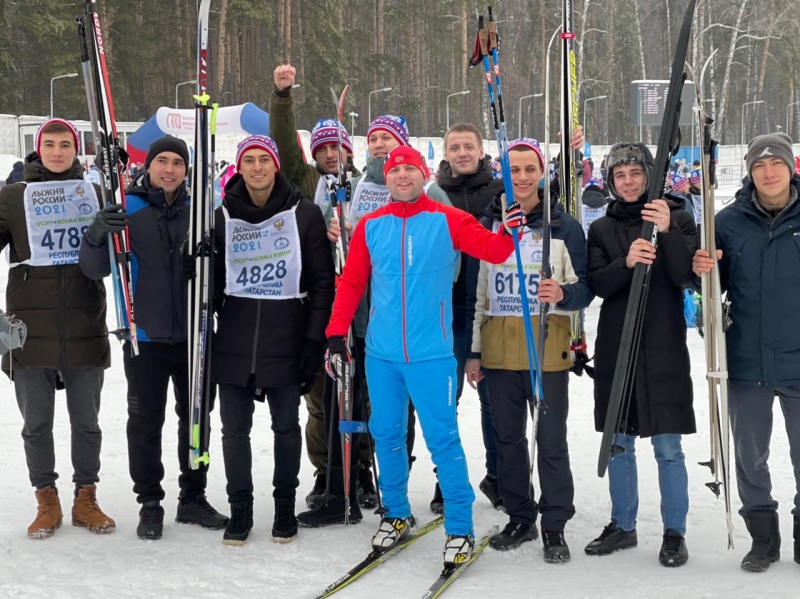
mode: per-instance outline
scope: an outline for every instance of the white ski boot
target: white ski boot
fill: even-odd
[[[457,566],[466,562],[471,558],[475,542],[473,536],[463,535],[447,535],[446,542],[443,551],[443,560],[445,568]]]
[[[411,534],[411,529],[414,524],[413,516],[406,518],[384,518],[382,519],[378,530],[372,538],[372,548],[381,551],[386,551],[398,543],[408,538]]]

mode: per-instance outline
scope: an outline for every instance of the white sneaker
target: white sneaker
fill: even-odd
[[[410,536],[413,523],[413,516],[406,518],[384,518],[382,519],[378,530],[372,538],[372,548],[379,550],[384,551],[389,549],[396,544],[404,540]]]
[[[474,538],[467,535],[447,535],[446,542],[443,551],[443,559],[445,567],[452,566],[457,566],[469,560],[472,555],[474,544]]]

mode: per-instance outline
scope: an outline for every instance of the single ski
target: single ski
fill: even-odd
[[[96,0],[85,0],[85,14],[77,20],[78,35],[81,46],[81,61],[89,115],[97,155],[96,162],[101,180],[101,208],[116,204],[127,205],[121,176],[127,162],[127,155],[120,146],[117,132],[101,27]],[[130,339],[132,355],[138,355],[137,329],[135,324],[129,231],[127,225],[123,231],[109,234],[108,243],[115,301],[116,330],[111,333],[121,340]]]
[[[620,343],[599,454],[597,472],[599,478],[604,476],[610,459],[619,449],[615,438],[625,425],[634,390],[637,366],[652,266],[638,263],[634,268]],[[679,126],[681,107],[681,94],[686,76],[684,66],[691,38],[691,29],[697,0],[690,0],[684,16],[676,48],[666,103],[660,129],[658,147],[648,186],[647,203],[663,197],[666,177],[674,155],[679,150]],[[642,228],[641,238],[648,240],[655,248],[658,231],[653,223],[645,222]]]
[[[447,588],[480,556],[489,543],[491,537],[499,532],[499,526],[494,526],[490,531],[479,540],[474,547],[472,556],[466,561],[460,564],[445,567],[440,575],[437,579],[422,596],[422,599],[433,599],[442,595]]]
[[[409,538],[384,551],[374,550],[369,553],[366,558],[350,570],[343,576],[324,589],[320,594],[316,595],[314,599],[322,599],[333,595],[378,566],[396,555],[401,551],[413,544],[425,535],[439,527],[444,521],[444,517],[440,516],[413,532]]]
[[[703,323],[703,336],[706,354],[710,428],[710,460],[702,463],[710,468],[714,480],[706,484],[717,497],[723,496],[726,519],[729,550],[734,547],[731,505],[729,457],[728,376],[726,333],[728,325],[721,297],[722,293],[718,267],[701,276],[701,288]],[[718,143],[711,138],[711,125],[715,121],[705,112],[701,86],[697,85],[695,109],[699,120],[700,144],[702,151],[701,185],[702,200],[701,204],[702,214],[700,233],[700,247],[708,252],[711,257],[716,257],[714,192],[715,178],[714,151]]]
[[[197,93],[195,97],[195,123],[193,181],[191,189],[191,206],[190,225],[185,254],[195,260],[195,275],[188,283],[188,331],[190,442],[189,466],[196,470],[209,462],[209,415],[211,399],[210,360],[213,325],[212,301],[213,252],[214,208],[212,167],[213,163],[215,119],[217,104],[212,104],[207,92],[208,76],[208,35],[210,0],[201,0],[198,6],[197,55]]]

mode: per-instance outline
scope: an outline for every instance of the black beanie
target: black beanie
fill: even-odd
[[[189,152],[186,144],[182,139],[167,135],[156,140],[150,144],[144,165],[145,169],[148,169],[153,159],[158,155],[164,152],[172,152],[180,156],[184,161],[187,171],[189,167]]]
[[[763,158],[777,158],[783,160],[787,165],[791,174],[793,174],[795,167],[795,161],[794,157],[791,137],[784,133],[773,133],[771,134],[765,134],[754,137],[749,143],[746,156],[745,157],[748,176],[752,177],[752,168],[757,161]]]

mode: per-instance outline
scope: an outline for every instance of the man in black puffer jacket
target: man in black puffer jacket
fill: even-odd
[[[24,183],[15,183],[0,190],[0,250],[7,247],[10,267],[6,292],[6,310],[27,324],[28,337],[24,347],[3,355],[2,370],[13,380],[17,400],[24,422],[22,435],[29,475],[39,505],[36,519],[28,528],[29,538],[42,539],[52,536],[62,522],[62,510],[56,486],[57,478],[53,431],[56,389],[65,389],[72,435],[71,450],[75,496],[71,522],[96,533],[109,533],[115,531],[115,522],[101,511],[96,500],[96,484],[99,480],[102,434],[98,421],[104,370],[110,366],[110,349],[107,336],[105,288],[84,275],[78,265],[78,250],[82,230],[86,229],[97,211],[99,190],[83,180],[83,169],[78,161],[78,134],[72,123],[55,118],[45,122],[36,134],[36,151],[26,158]]]
[[[504,188],[502,179],[494,177],[490,159],[484,152],[482,136],[478,128],[470,123],[457,123],[449,129],[444,139],[445,159],[440,163],[437,182],[448,196],[453,206],[463,210],[478,218]],[[462,256],[458,277],[453,287],[453,324],[454,352],[457,363],[457,401],[463,393],[464,371],[468,353],[467,292],[467,259]],[[480,490],[487,496],[494,507],[498,509],[504,505],[497,489],[497,452],[492,431],[492,424],[487,385],[484,379],[477,384],[481,410],[481,422],[486,458],[486,475],[479,485]],[[443,513],[443,504],[440,489],[437,482],[431,508],[434,512]]]
[[[620,143],[612,147],[606,159],[609,176],[609,187],[614,199],[609,205],[607,214],[591,224],[588,237],[589,283],[592,293],[603,299],[598,325],[595,355],[595,427],[603,431],[634,269],[637,263],[652,265],[649,291],[629,413],[614,442],[621,450],[609,463],[608,470],[612,507],[611,524],[584,549],[588,555],[605,555],[637,545],[636,522],[638,503],[637,475],[634,444],[636,437],[650,437],[658,464],[664,534],[659,560],[664,567],[682,566],[689,559],[684,539],[688,506],[688,481],[680,435],[696,432],[689,356],[683,312],[683,288],[693,282],[692,257],[697,246],[697,235],[693,219],[678,201],[658,199],[646,204],[649,178],[664,175],[652,172],[654,159],[645,145],[637,143]],[[640,237],[644,221],[654,223],[658,230],[656,247]]]
[[[303,200],[302,193],[281,175],[277,148],[271,137],[251,136],[237,146],[237,174],[227,183],[224,204],[215,212],[215,286],[214,299],[218,315],[217,328],[212,345],[212,377],[219,387],[220,411],[223,428],[222,443],[232,516],[223,538],[225,544],[245,544],[253,525],[253,488],[250,438],[255,401],[268,400],[274,436],[274,485],[275,513],[272,536],[276,542],[289,542],[297,535],[295,500],[302,446],[299,412],[300,396],[310,388],[322,364],[325,347],[325,330],[330,314],[334,290],[333,260],[320,207]]]
[[[134,301],[139,353],[133,357],[129,340],[125,343],[123,358],[128,388],[127,394],[128,412],[127,433],[129,469],[140,510],[137,534],[141,539],[154,540],[162,537],[164,510],[160,503],[166,496],[163,488],[162,435],[170,382],[175,394],[175,409],[179,418],[178,433],[179,482],[180,492],[176,522],[198,524],[207,529],[218,530],[225,527],[228,519],[211,507],[205,497],[208,464],[200,464],[196,470],[189,466],[189,390],[187,334],[187,281],[182,272],[182,249],[187,237],[190,208],[185,183],[189,153],[184,141],[167,135],[150,144],[145,164],[146,173],[140,174],[126,191],[126,212],[120,212],[121,206],[111,206],[101,211],[84,236],[81,247],[80,265],[86,277],[100,279],[111,274],[107,238],[110,231],[121,229],[127,218],[130,237]]]

